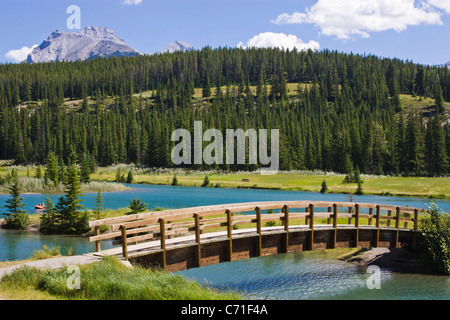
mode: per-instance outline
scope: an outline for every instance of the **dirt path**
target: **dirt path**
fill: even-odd
[[[101,257],[96,256],[93,254],[84,254],[86,255],[73,256],[69,256],[59,257],[41,260],[25,262],[10,267],[0,268],[0,283],[3,276],[11,273],[15,270],[23,266],[25,266],[42,269],[59,269],[67,267],[73,265],[80,265],[92,263],[100,261]]]

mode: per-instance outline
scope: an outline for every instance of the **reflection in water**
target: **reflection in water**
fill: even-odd
[[[61,254],[65,255],[70,249],[76,255],[95,251],[95,244],[89,242],[85,237],[63,236],[43,235],[37,232],[30,232],[6,230],[0,230],[0,261],[9,261],[22,260],[30,258],[34,252],[34,250],[40,250],[45,244],[49,247],[55,247],[59,246],[61,249]],[[110,242],[102,242],[102,248],[110,248],[113,244]]]
[[[388,270],[381,270],[381,290],[369,289],[367,284],[370,274],[366,272],[366,268],[358,266],[336,259],[335,254],[325,251],[283,254],[238,261],[183,271],[178,273],[215,288],[236,290],[253,299],[276,300],[304,300],[327,299],[387,299],[391,300],[430,299],[450,299],[450,277],[413,274],[406,274],[394,273]]]

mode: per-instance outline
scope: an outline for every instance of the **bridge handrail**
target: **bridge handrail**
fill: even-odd
[[[165,250],[165,238],[195,232],[196,240],[200,247],[200,234],[207,229],[227,227],[227,235],[231,240],[231,231],[234,226],[240,224],[256,224],[257,233],[261,236],[261,226],[263,222],[276,221],[282,221],[286,235],[286,239],[288,239],[290,221],[295,220],[305,219],[305,224],[309,226],[312,238],[315,225],[314,220],[320,218],[326,218],[329,226],[333,220],[333,226],[337,231],[337,218],[348,218],[348,224],[356,227],[356,244],[358,240],[358,232],[360,225],[360,218],[368,218],[368,225],[372,224],[372,219],[376,220],[376,227],[380,229],[380,220],[386,220],[386,226],[390,228],[390,223],[394,220],[397,231],[397,243],[400,226],[400,220],[404,222],[404,229],[408,229],[408,221],[413,223],[413,231],[417,230],[418,213],[426,211],[423,209],[366,203],[310,201],[274,201],[270,202],[259,202],[217,205],[149,212],[126,216],[105,219],[89,222],[90,226],[95,228],[96,235],[90,238],[90,242],[96,242],[96,250],[100,252],[100,241],[120,238],[113,244],[122,244],[123,255],[128,260],[127,244],[132,242],[136,243],[159,238],[161,242],[161,248]],[[110,225],[111,233],[100,234],[101,225]],[[262,210],[281,209],[283,213],[262,214]],[[254,210],[257,214],[233,215],[235,213],[249,212]],[[315,208],[327,208],[328,212],[315,212]],[[361,207],[369,209],[369,213],[365,214],[360,212]],[[344,208],[348,208],[348,213],[339,212],[338,208]],[[305,212],[290,212],[288,211],[302,208]],[[387,211],[387,215],[381,215],[381,210]],[[372,213],[375,208],[376,214]]]

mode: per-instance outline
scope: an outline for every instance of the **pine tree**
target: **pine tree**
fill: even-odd
[[[322,189],[321,187],[320,193],[324,193],[328,192],[328,189],[327,184],[325,180],[323,180],[322,185]]]
[[[103,196],[102,195],[101,191],[99,191],[97,192],[96,201],[96,206],[94,210],[93,211],[93,216],[95,220],[99,220],[104,218]]]
[[[134,177],[133,179],[133,174],[131,170],[129,170],[126,181],[126,183],[130,184],[133,183]]]
[[[71,234],[79,234],[82,230],[76,227],[80,218],[83,207],[81,204],[82,200],[79,198],[83,195],[80,191],[81,187],[78,175],[78,171],[74,164],[68,167],[67,178],[65,185],[65,195],[63,199],[59,204],[59,214],[61,218],[61,229],[64,233]]]
[[[58,160],[54,153],[52,152],[51,152],[47,160],[46,167],[46,171],[48,179],[54,183],[54,185],[57,185],[59,180],[58,177]]]
[[[127,215],[137,214],[138,213],[146,211],[148,205],[138,198],[134,198],[136,199],[130,200],[130,204],[129,206],[130,212],[127,213]]]
[[[8,213],[5,213],[6,218],[4,223],[2,226],[3,228],[8,229],[24,230],[29,226],[30,222],[29,216],[26,211],[22,209],[25,205],[23,202],[23,197],[21,197],[20,192],[21,186],[18,178],[14,178],[14,179],[10,188],[9,187],[11,198],[7,200],[5,207],[8,209]]]
[[[80,182],[83,183],[90,183],[91,181],[91,176],[90,178],[91,170],[91,165],[89,160],[90,160],[89,156],[86,154],[85,154],[81,163],[80,172]]]
[[[57,216],[57,211],[51,199],[47,196],[46,199],[45,204],[45,208],[41,217],[40,218],[40,224],[39,231],[44,234],[54,234],[58,232],[59,224]]]

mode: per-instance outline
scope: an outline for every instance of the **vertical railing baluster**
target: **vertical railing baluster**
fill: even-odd
[[[101,244],[100,240],[96,240],[95,243],[96,248],[96,252],[100,252],[101,250]],[[95,226],[95,235],[98,236],[100,235],[100,228],[99,226]]]
[[[196,261],[197,267],[201,267],[201,241],[200,236],[201,232],[200,221],[200,217],[198,214],[194,214],[195,224],[195,237],[197,245],[196,256]]]
[[[127,238],[126,227],[122,225],[120,227],[121,232],[122,248],[122,250],[123,256],[126,261],[128,261],[128,255],[127,242]]]
[[[228,261],[232,261],[233,248],[232,247],[232,229],[233,225],[232,220],[232,213],[230,210],[226,210],[227,220],[227,228],[228,246]]]
[[[397,248],[399,243],[399,235],[400,217],[400,208],[398,207],[396,207],[396,226],[395,224],[396,230],[396,235],[395,244],[395,248]]]
[[[310,250],[313,250],[314,244],[314,205],[312,204],[311,203],[309,207],[310,219],[309,223],[310,231]]]
[[[376,208],[376,225],[377,229],[376,238],[376,245],[375,247],[379,248],[380,227],[380,219],[381,209],[379,205],[377,205]]]
[[[165,220],[163,219],[159,219],[160,229],[160,244],[162,252],[162,258],[161,265],[163,270],[167,269],[166,268],[166,251],[165,232]]]
[[[359,204],[355,204],[355,225],[356,229],[355,234],[355,247],[359,247],[359,219],[360,209]]]
[[[338,212],[338,208],[337,204],[333,204],[333,225],[334,231],[333,244],[333,248],[336,248],[337,236],[337,228]]]
[[[261,214],[261,209],[260,207],[256,207],[255,211],[256,209],[257,225],[256,223],[258,237],[257,252],[257,256],[261,256],[262,252],[262,237]]]
[[[289,207],[286,205],[283,206],[284,216],[284,222],[285,240],[285,252],[287,253],[289,249]]]

